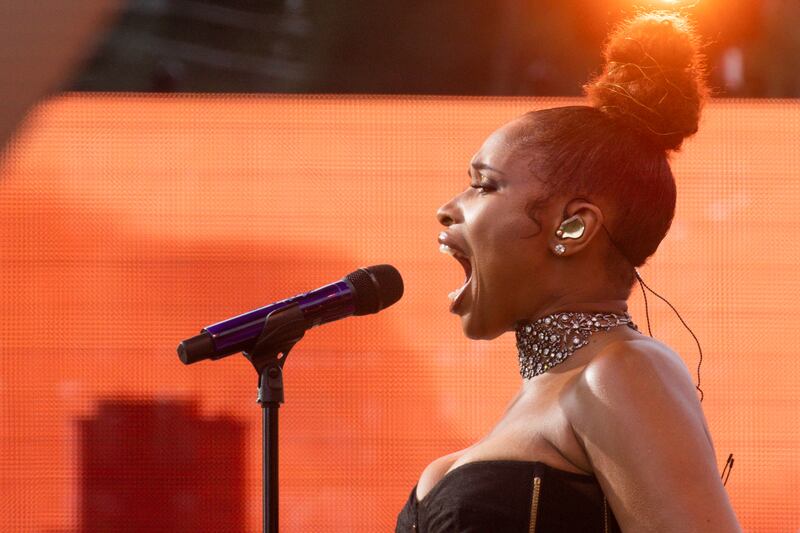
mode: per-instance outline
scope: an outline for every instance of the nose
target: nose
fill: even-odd
[[[456,198],[453,198],[439,208],[436,215],[439,222],[444,226],[448,227],[456,222],[458,210],[455,202]]]

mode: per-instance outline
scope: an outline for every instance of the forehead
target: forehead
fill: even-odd
[[[504,177],[522,179],[527,180],[529,172],[529,157],[523,157],[516,149],[517,142],[526,127],[530,127],[529,123],[520,119],[515,119],[499,128],[487,137],[480,148],[474,155],[470,163],[473,166],[489,166],[503,172]]]

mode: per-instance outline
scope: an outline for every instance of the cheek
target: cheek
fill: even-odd
[[[535,225],[525,223],[504,228],[502,232],[496,235],[492,251],[479,275],[483,296],[482,301],[487,314],[483,315],[484,319],[505,331],[512,329],[511,325],[519,316],[523,316],[538,293],[547,276],[547,262],[549,251],[543,235]]]
[[[547,245],[546,240],[536,224],[525,215],[513,217],[497,218],[490,227],[485,228],[486,242],[486,252],[481,259],[480,264],[485,266],[490,273],[498,278],[494,280],[498,285],[512,283],[518,283],[519,276],[531,273],[541,261]]]

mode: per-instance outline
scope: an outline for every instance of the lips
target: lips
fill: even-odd
[[[465,280],[462,286],[449,294],[449,297],[451,301],[450,310],[454,311],[461,301],[472,278],[472,274],[473,270],[471,262],[468,255],[453,240],[445,231],[439,234],[440,251],[454,257],[461,265],[465,273]]]

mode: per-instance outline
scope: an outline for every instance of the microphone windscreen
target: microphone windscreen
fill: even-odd
[[[395,303],[402,297],[404,290],[403,280],[397,269],[391,265],[383,264],[358,269],[345,277],[353,286],[355,293],[355,310],[354,315],[362,315],[375,313]]]

